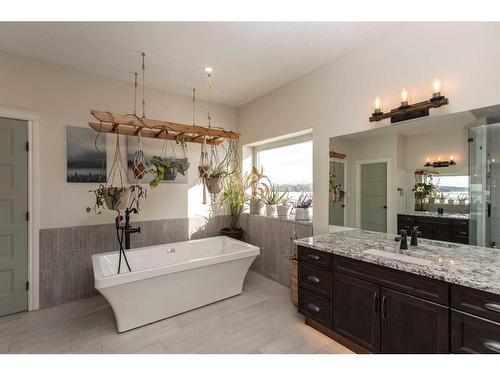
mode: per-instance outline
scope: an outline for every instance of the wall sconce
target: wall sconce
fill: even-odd
[[[370,122],[376,122],[390,117],[392,123],[398,122],[421,117],[428,116],[430,108],[437,108],[443,105],[449,104],[449,100],[441,94],[441,82],[436,78],[432,84],[433,92],[432,97],[428,100],[409,105],[408,101],[409,99],[408,91],[403,88],[401,92],[401,105],[387,113],[383,113],[381,109],[381,101],[378,96],[375,100],[374,111],[369,119]]]
[[[436,168],[443,167],[447,167],[451,166],[456,165],[456,162],[454,161],[454,157],[452,154],[450,157],[450,160],[444,161],[442,161],[440,156],[439,156],[437,161],[431,162],[430,158],[428,158],[426,159],[426,163],[423,165],[426,167],[432,167]]]

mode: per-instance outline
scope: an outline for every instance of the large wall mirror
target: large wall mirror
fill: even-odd
[[[335,231],[345,226],[381,232],[396,233],[417,227],[424,238],[489,247],[500,246],[500,192],[495,188],[500,182],[500,105],[452,114],[432,117],[383,126],[368,131],[330,138],[329,218],[330,230]]]

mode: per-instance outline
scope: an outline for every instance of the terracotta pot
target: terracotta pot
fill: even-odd
[[[295,218],[296,220],[305,221],[310,221],[312,217],[312,211],[311,207],[307,208],[296,208],[295,211]]]
[[[221,177],[209,177],[204,179],[209,193],[213,194],[217,194],[221,191],[223,186]]]
[[[290,208],[289,206],[279,205],[277,207],[277,214],[278,218],[282,219],[286,219],[288,218],[289,208]]]
[[[112,187],[107,187],[104,193],[104,197],[106,205],[110,210],[125,210],[128,206],[130,198],[131,190],[129,187],[124,188]]]
[[[250,204],[250,214],[253,215],[261,215],[262,207],[263,207],[262,203],[260,199],[252,198],[250,201],[249,206]]]
[[[233,228],[235,229],[228,228],[224,228],[220,230],[220,234],[234,239],[241,240],[242,238],[243,230],[240,228]]]
[[[202,178],[206,178],[207,176],[207,174],[210,168],[208,165],[201,165],[199,166],[198,167],[199,177]]]
[[[144,177],[147,172],[145,164],[141,162],[142,163],[134,164],[133,168],[133,172],[136,179],[140,180],[144,178]]]
[[[277,215],[277,205],[269,205],[267,204],[265,205],[266,209],[266,215],[269,217],[276,217]]]

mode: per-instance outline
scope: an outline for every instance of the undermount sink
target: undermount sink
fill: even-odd
[[[433,261],[416,257],[401,254],[393,252],[376,249],[369,249],[364,251],[364,253],[372,255],[384,257],[392,259],[420,265],[425,266],[432,265]]]

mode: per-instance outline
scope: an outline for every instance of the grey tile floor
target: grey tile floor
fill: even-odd
[[[302,323],[304,318],[297,313],[289,298],[289,289],[254,272],[249,272],[241,295],[155,323],[120,334],[116,332],[113,314],[109,304],[100,296],[94,297],[38,311],[21,313],[0,318],[0,353],[221,353],[320,353],[324,354],[351,353],[348,349]]]

